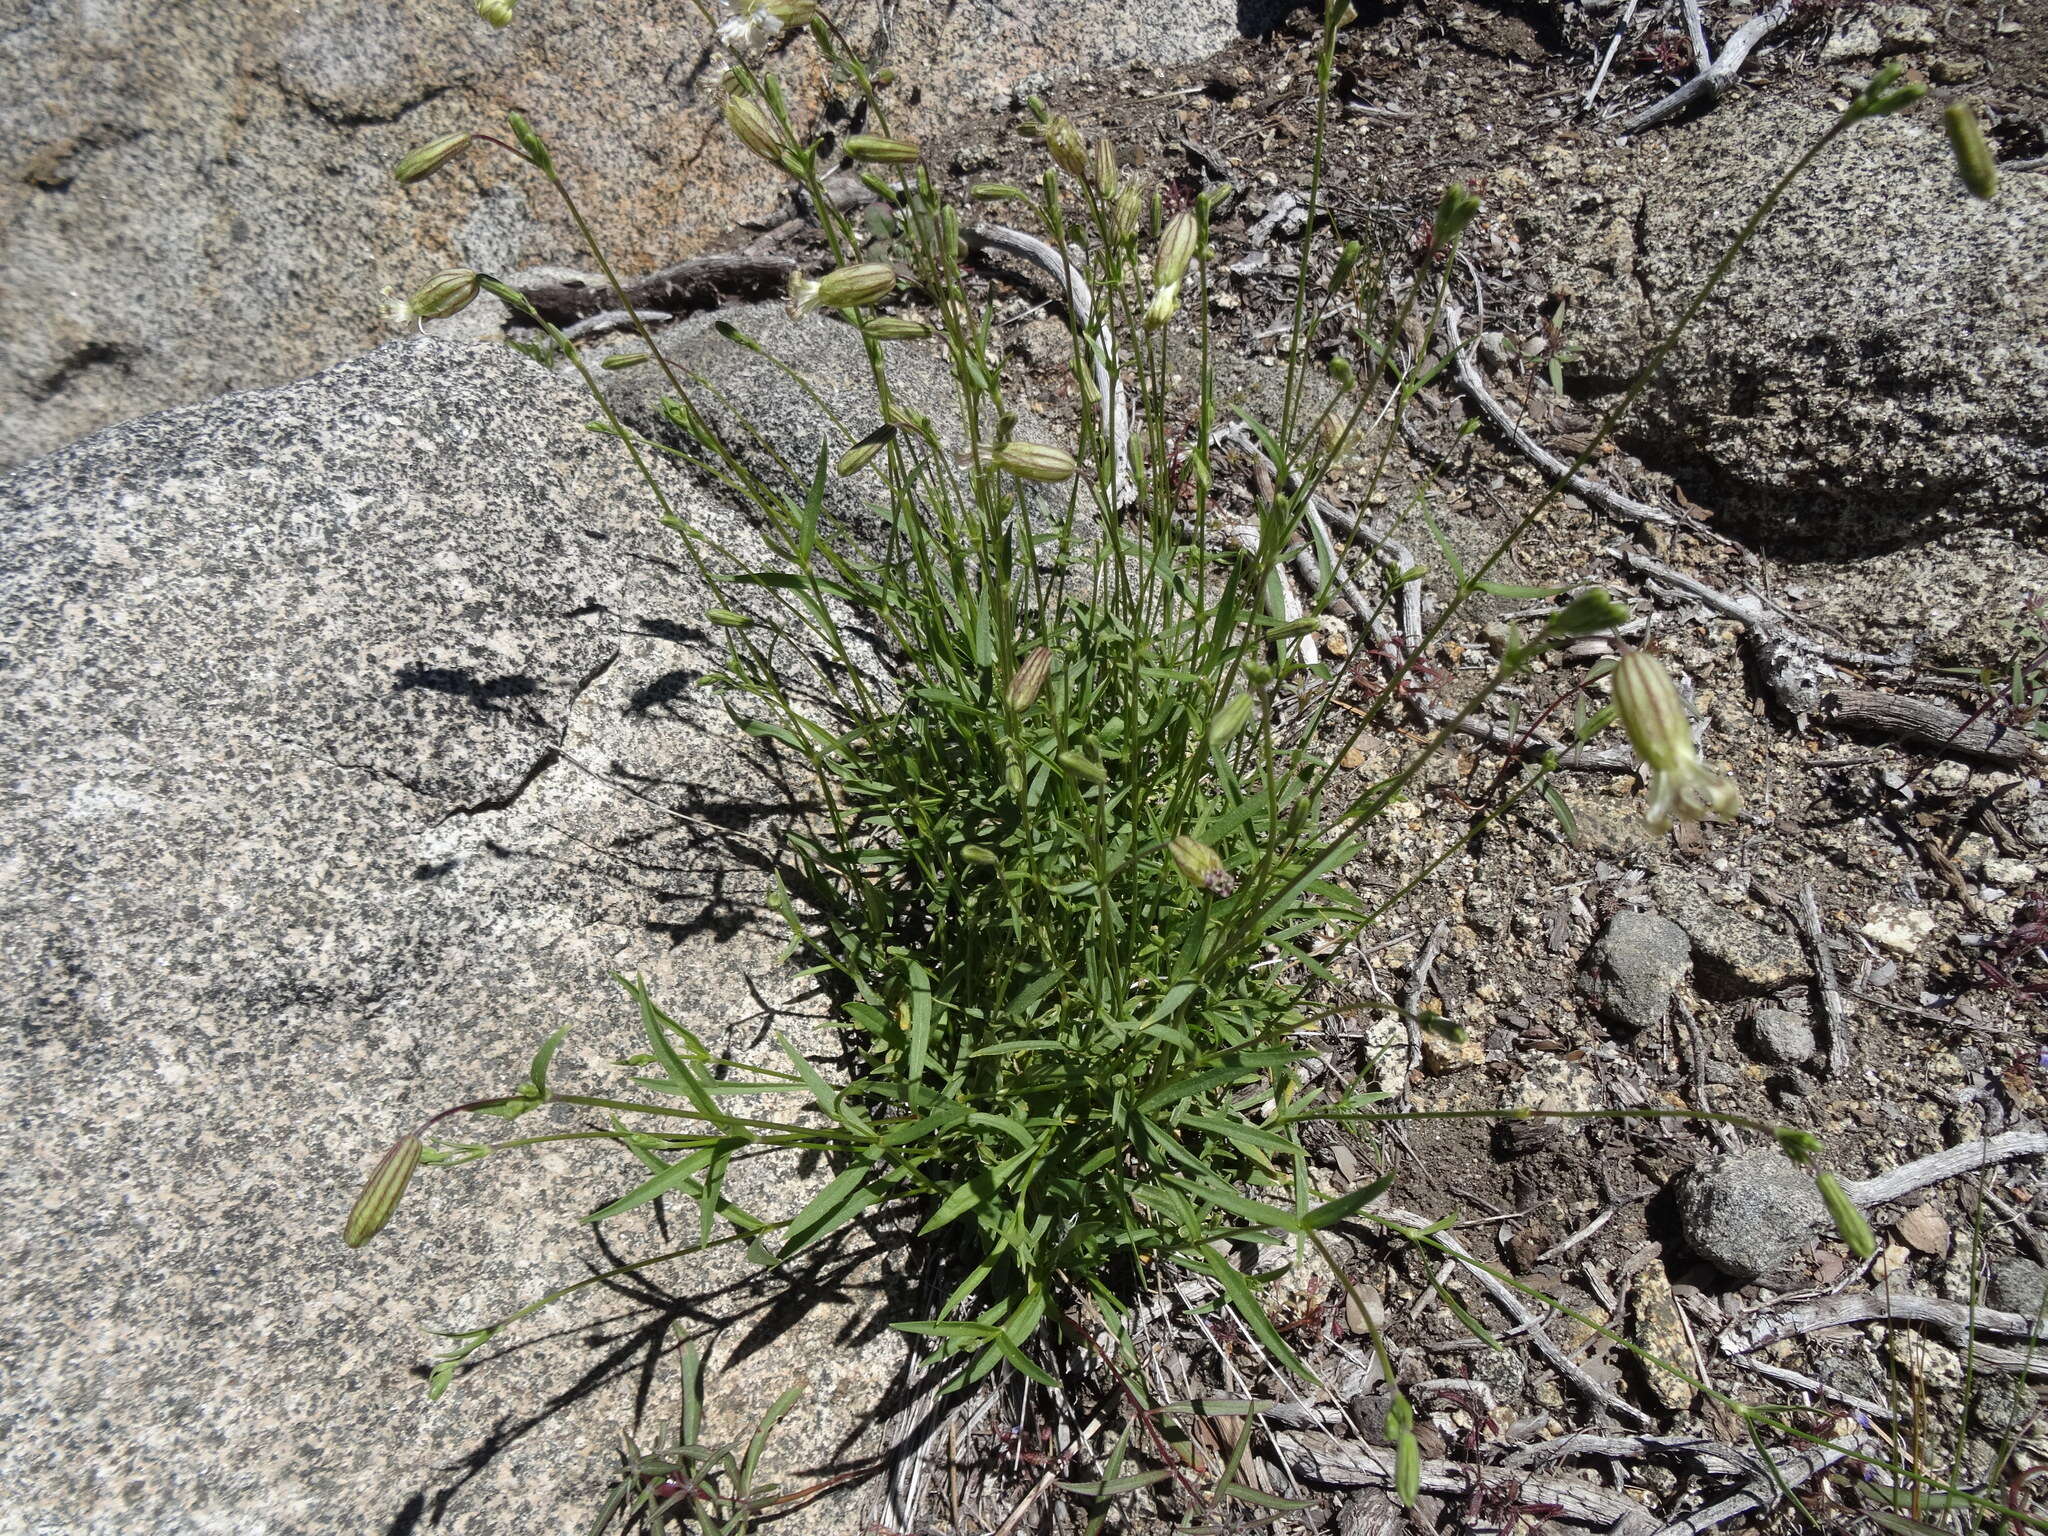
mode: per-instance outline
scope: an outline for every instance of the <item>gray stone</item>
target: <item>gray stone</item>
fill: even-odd
[[[2016,1257],[1997,1262],[1992,1268],[1986,1290],[1986,1301],[1992,1308],[2032,1317],[2041,1315],[2044,1309],[2044,1294],[2048,1294],[2048,1269],[2031,1259]]]
[[[1655,467],[1682,476],[1688,492],[1762,536],[1838,545],[1859,555],[1974,523],[2018,532],[2038,526],[2048,504],[2048,291],[2035,277],[2048,267],[2048,188],[2038,177],[2008,176],[1995,203],[1974,202],[1960,189],[1937,115],[1926,110],[1863,122],[1841,137],[1789,193],[1665,364],[1622,442]],[[1761,100],[1738,118],[1717,113],[1642,136],[1628,147],[1543,152],[1550,186],[1533,191],[1517,220],[1550,284],[1575,296],[1559,323],[1584,344],[1578,367],[1586,380],[1627,380],[1695,292],[1794,152],[1818,139],[1835,118],[1817,107]],[[1588,201],[1586,186],[1618,189]]]
[[[1733,1278],[1744,1281],[1778,1277],[1808,1250],[1828,1216],[1810,1172],[1801,1169],[1773,1147],[1719,1156],[1691,1169],[1678,1184],[1677,1203],[1685,1239],[1694,1252]]]
[[[229,397],[105,431],[0,481],[8,797],[0,816],[0,993],[8,1002],[0,1091],[10,1107],[1,1162],[12,1431],[0,1446],[0,1482],[24,1531],[578,1530],[595,1513],[622,1426],[658,1440],[675,1412],[671,1325],[708,1341],[712,1434],[739,1434],[786,1385],[808,1390],[770,1449],[771,1475],[793,1484],[871,1449],[876,1405],[903,1361],[883,1311],[894,1282],[857,1238],[821,1267],[764,1276],[725,1247],[574,1298],[512,1335],[433,1405],[415,1375],[429,1327],[476,1325],[602,1266],[689,1243],[695,1216],[638,1211],[594,1233],[576,1217],[626,1187],[636,1166],[585,1141],[420,1174],[391,1228],[359,1253],[342,1249],[339,1224],[377,1152],[432,1110],[513,1087],[550,1028],[577,1025],[555,1066],[556,1084],[614,1092],[637,1029],[611,974],[637,974],[716,1050],[773,1052],[773,1030],[820,1057],[836,1048],[807,984],[783,967],[756,853],[800,790],[770,775],[694,678],[715,659],[699,589],[577,392],[501,346],[397,343],[299,385]],[[827,1173],[761,1162],[736,1171],[727,1194],[770,1218],[789,1215]],[[671,493],[747,558],[760,548],[744,523],[677,483]],[[817,1533],[855,1528],[857,1512],[829,1501],[801,1518]]]
[[[1691,952],[1685,931],[1656,913],[1622,911],[1609,920],[1588,953],[1588,979],[1602,1017],[1610,1023],[1637,1030],[1653,1027],[1662,1021],[1675,992],[1690,970]]]
[[[530,0],[502,32],[482,24],[463,1],[390,7],[351,0],[262,0],[170,7],[134,0],[101,0],[90,7],[16,6],[0,36],[0,269],[1,465],[19,462],[115,419],[303,375],[382,339],[381,294],[458,261],[501,273],[535,262],[589,263],[559,202],[505,153],[484,148],[410,192],[392,184],[388,168],[402,153],[445,133],[493,128],[515,107],[546,134],[571,187],[622,271],[651,271],[701,248],[734,221],[768,213],[786,187],[720,127],[707,30],[688,5],[628,0],[596,10]],[[871,42],[886,8],[900,128],[930,138],[972,111],[1005,104],[1015,87],[1130,62],[1187,63],[1217,51],[1272,8],[1220,0],[899,6],[853,0],[832,10],[856,41]],[[773,58],[800,115],[818,110],[827,83],[815,46],[800,38]]]
[[[1802,947],[1784,925],[1786,920],[1751,901],[1731,904],[1716,898],[1686,869],[1671,866],[1659,872],[1651,882],[1657,904],[1687,933],[1696,967],[1701,993],[1722,1000],[1771,995],[1811,975]]]
[[[1757,1058],[1771,1065],[1796,1066],[1810,1060],[1816,1049],[1816,1038],[1811,1022],[1803,1016],[1781,1008],[1765,1008],[1758,1011],[1751,1023],[1751,1042]]]

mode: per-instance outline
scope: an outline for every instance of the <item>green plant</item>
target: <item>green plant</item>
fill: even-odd
[[[1206,1275],[1275,1360],[1308,1373],[1218,1239],[1303,1243],[1371,1206],[1393,1174],[1337,1196],[1313,1183],[1298,1133],[1312,1119],[1374,1120],[1374,1093],[1306,1081],[1315,983],[1338,985],[1307,940],[1356,933],[1384,914],[1336,880],[1435,757],[1450,725],[1364,791],[1341,791],[1335,764],[1402,699],[1431,645],[1477,597],[1566,597],[1492,575],[1548,498],[1472,569],[1412,503],[1445,557],[1448,600],[1358,720],[1335,711],[1337,670],[1309,646],[1316,610],[1361,555],[1377,571],[1381,610],[1417,572],[1388,567],[1380,543],[1332,535],[1315,499],[1340,451],[1367,441],[1376,485],[1404,410],[1442,365],[1405,338],[1435,333],[1476,199],[1452,186],[1430,220],[1427,259],[1334,240],[1319,217],[1324,127],[1342,0],[1323,15],[1312,179],[1278,411],[1227,422],[1208,330],[1208,201],[1176,213],[1042,106],[1031,123],[1053,164],[1033,190],[991,186],[976,195],[1035,214],[1073,319],[1070,377],[1084,404],[1071,448],[1040,441],[991,354],[993,309],[965,263],[975,232],[892,130],[886,93],[825,16],[809,17],[810,36],[859,99],[874,132],[849,142],[891,237],[892,265],[825,190],[826,152],[801,133],[775,79],[735,60],[725,115],[742,142],[808,194],[833,270],[794,289],[798,307],[859,336],[884,424],[865,434],[827,418],[812,442],[728,441],[643,327],[644,357],[666,373],[671,443],[622,424],[574,347],[544,324],[659,499],[653,456],[670,455],[751,508],[776,560],[754,569],[663,503],[664,517],[715,597],[731,649],[712,683],[747,730],[809,771],[821,810],[790,833],[780,904],[798,957],[834,985],[859,1054],[851,1079],[830,1082],[793,1047],[773,1066],[720,1059],[633,982],[645,1048],[625,1097],[559,1093],[548,1085],[551,1039],[518,1093],[448,1111],[513,1119],[546,1102],[605,1110],[609,1126],[484,1144],[402,1142],[349,1227],[364,1242],[387,1219],[412,1168],[568,1138],[608,1138],[639,1160],[644,1176],[592,1222],[672,1197],[697,1207],[696,1244],[628,1267],[739,1241],[760,1264],[784,1264],[882,1202],[916,1202],[956,1256],[951,1292],[933,1317],[898,1323],[959,1363],[954,1387],[1005,1366],[1052,1386],[1042,1338],[1083,1303],[1118,1337],[1135,1289],[1163,1268]],[[1731,813],[1734,789],[1701,769],[1662,665],[1641,656],[1629,734],[1656,771],[1659,817]],[[724,1194],[735,1161],[794,1152],[827,1154],[837,1173],[797,1217],[771,1224]],[[1556,643],[1611,627],[1623,612],[1598,590],[1571,595],[1534,634],[1512,636],[1491,676],[1445,713],[1455,726]],[[892,390],[891,346],[938,346],[957,387],[957,422],[944,430]],[[584,225],[544,143],[516,116],[509,150],[540,172]],[[1250,516],[1226,516],[1216,493],[1234,451],[1261,487]],[[856,488],[887,533],[870,542],[836,512],[835,478]],[[735,1095],[799,1095],[808,1114],[789,1121],[735,1113]],[[1305,613],[1288,592],[1287,569],[1306,545],[1325,578]],[[459,1333],[433,1372],[436,1391],[501,1324]],[[1679,323],[1688,322],[1816,145],[1760,209]],[[1911,98],[1883,76],[1834,131]],[[1552,763],[1524,768],[1487,819],[1541,791]],[[441,313],[465,284],[444,273],[414,312]],[[1412,1415],[1397,1398],[1389,1430],[1413,1467]],[[1597,444],[1669,350],[1670,339],[1591,439]],[[882,312],[901,282],[920,303],[918,318]],[[444,141],[407,159],[408,175],[459,152]],[[480,285],[532,316],[518,291],[484,277]],[[1579,740],[1612,722],[1612,707],[1584,715]],[[1319,371],[1311,349],[1334,328],[1341,338]],[[1225,449],[1234,426],[1256,450]]]

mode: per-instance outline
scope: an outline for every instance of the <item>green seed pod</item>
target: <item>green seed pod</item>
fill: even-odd
[[[460,312],[474,299],[480,289],[480,277],[475,271],[465,268],[446,270],[433,276],[413,294],[405,306],[410,316],[422,320],[442,319]]]
[[[1074,777],[1098,786],[1108,784],[1108,774],[1104,768],[1079,751],[1070,749],[1057,754],[1056,761],[1059,766]]]
[[[1167,849],[1171,862],[1182,877],[1191,884],[1213,895],[1227,894],[1231,886],[1220,855],[1212,847],[1189,835],[1181,834],[1170,840]]]
[[[1362,245],[1356,240],[1346,242],[1340,251],[1331,281],[1331,288],[1342,289],[1352,276],[1363,253]]]
[[[1394,1488],[1396,1499],[1405,1508],[1413,1508],[1420,1491],[1421,1469],[1419,1443],[1415,1435],[1411,1432],[1402,1434],[1396,1441],[1396,1462]]]
[[[1030,201],[1032,195],[1021,188],[1012,185],[999,183],[980,183],[971,188],[970,195],[973,200],[981,202]]]
[[[1553,640],[1582,637],[1613,629],[1628,621],[1631,616],[1630,609],[1601,587],[1590,587],[1576,594],[1566,606],[1553,614],[1544,627],[1544,637]]]
[[[1120,244],[1128,245],[1135,240],[1144,212],[1144,196],[1136,183],[1127,183],[1118,194],[1112,212],[1112,225],[1114,236]]]
[[[842,478],[853,475],[873,461],[893,438],[897,430],[894,426],[885,424],[863,438],[839,457],[835,464],[835,474]]]
[[[534,166],[551,179],[554,175],[554,165],[551,154],[544,142],[522,115],[516,112],[507,113],[507,123],[520,149]]]
[[[1019,666],[1005,691],[1005,701],[1008,708],[1019,714],[1029,710],[1038,698],[1048,678],[1052,656],[1050,648],[1042,645],[1033,649]]]
[[[1816,1186],[1840,1236],[1859,1259],[1870,1259],[1877,1251],[1877,1243],[1867,1220],[1830,1172],[1823,1171],[1816,1175]]]
[[[821,308],[836,309],[862,308],[873,305],[893,292],[897,281],[895,269],[887,263],[871,262],[839,268],[816,280],[807,279],[800,274],[793,275],[790,290],[795,309],[801,315]]]
[[[350,1212],[345,1226],[344,1241],[348,1248],[360,1248],[381,1230],[395,1211],[421,1158],[424,1144],[417,1133],[404,1136],[387,1151],[376,1166]]]
[[[934,334],[932,327],[924,323],[898,316],[876,316],[865,321],[861,327],[863,334],[880,341],[910,341],[926,339]]]
[[[1214,750],[1221,750],[1228,746],[1250,721],[1255,707],[1255,701],[1249,692],[1239,692],[1218,709],[1209,722],[1205,733],[1208,746]]]
[[[920,157],[920,149],[916,143],[877,135],[856,135],[845,140],[844,149],[851,158],[860,163],[893,165],[915,163]]]
[[[1021,441],[1012,441],[997,448],[989,456],[988,462],[991,468],[1016,475],[1021,478],[1041,483],[1059,483],[1071,478],[1077,471],[1076,461],[1068,454],[1050,445]]]
[[[714,623],[723,627],[738,629],[748,627],[752,622],[751,617],[728,609],[716,608],[707,610],[706,617]]]
[[[516,7],[517,0],[476,0],[475,11],[479,17],[494,27],[502,28],[508,24],[512,18]]]
[[[1972,104],[1957,102],[1945,108],[1944,123],[1959,175],[1969,192],[1978,199],[1990,201],[1997,193],[1997,177],[1995,164],[1979,118]]]
[[[997,855],[985,847],[974,844],[965,844],[961,849],[961,855],[967,862],[985,867],[996,867],[1000,862]]]
[[[601,368],[608,371],[621,371],[652,361],[651,354],[643,352],[637,353],[617,354],[604,358],[600,364]]]
[[[780,129],[771,114],[758,102],[750,97],[729,94],[722,104],[722,113],[729,128],[748,150],[780,169],[785,147]]]
[[[412,151],[399,160],[393,168],[394,179],[402,186],[410,186],[433,175],[464,152],[474,140],[471,133],[458,133],[438,138]]]

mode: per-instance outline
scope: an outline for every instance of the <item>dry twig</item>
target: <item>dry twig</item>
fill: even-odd
[[[1719,56],[1687,82],[1657,102],[1628,117],[1621,125],[1622,134],[1632,134],[1676,116],[1697,103],[1714,101],[1734,83],[1751,50],[1792,17],[1795,7],[1794,0],[1778,0],[1768,9],[1752,18],[1727,39]],[[1703,31],[1694,45],[1699,52],[1706,50]]]

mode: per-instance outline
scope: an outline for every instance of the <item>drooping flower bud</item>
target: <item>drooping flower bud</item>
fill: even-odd
[[[719,626],[728,628],[737,629],[749,627],[753,620],[748,616],[730,609],[714,608],[706,611],[706,617]]]
[[[1048,678],[1052,656],[1050,648],[1042,645],[1033,649],[1019,666],[1005,691],[1005,702],[1009,709],[1020,714],[1030,709],[1039,696]]]
[[[1199,236],[1198,221],[1193,213],[1184,210],[1168,222],[1160,238],[1154,264],[1154,282],[1162,286],[1179,284],[1183,279],[1196,252]]]
[[[1897,84],[1904,72],[1905,66],[1896,60],[1881,67],[1871,78],[1844,114],[1853,121],[1868,117],[1890,115],[1912,106],[1926,94],[1926,84],[1918,82],[1909,82],[1902,86]]]
[[[398,161],[393,170],[394,179],[402,186],[413,185],[433,175],[464,152],[473,141],[473,135],[465,132],[443,136],[413,150]]]
[[[1340,354],[1332,357],[1328,365],[1328,372],[1333,382],[1342,390],[1348,391],[1353,388],[1356,382],[1356,374],[1348,358]]]
[[[899,316],[876,316],[865,321],[861,327],[863,334],[880,341],[910,341],[926,339],[934,334],[932,327],[922,322]]]
[[[750,97],[733,94],[726,97],[721,108],[726,124],[747,149],[767,162],[780,168],[785,148],[781,131],[771,114],[757,101]]]
[[[1432,248],[1441,251],[1451,247],[1481,210],[1481,202],[1461,183],[1452,183],[1442,194],[1432,225]]]
[[[970,188],[970,198],[979,202],[1030,201],[1032,195],[1023,189],[1013,185],[998,183],[979,183]]]
[[[1109,776],[1103,767],[1079,751],[1070,749],[1057,754],[1056,761],[1060,767],[1075,777],[1098,786],[1107,785]]]
[[[1168,845],[1169,858],[1183,878],[1210,895],[1220,897],[1229,895],[1235,888],[1235,883],[1224,868],[1222,859],[1214,848],[1189,835],[1181,834],[1173,838]]]
[[[413,1174],[419,1165],[424,1147],[417,1133],[403,1136],[381,1158],[350,1211],[345,1227],[344,1242],[350,1248],[360,1247],[380,1231],[395,1211]]]
[[[460,312],[476,297],[480,287],[479,274],[466,268],[444,270],[430,278],[405,301],[403,308],[406,319],[427,320],[442,319]]]
[[[1991,200],[1997,193],[1996,165],[1975,109],[1968,103],[1958,102],[1946,107],[1944,115],[1945,127],[1961,180],[1973,196],[1982,200]]]
[[[800,315],[819,309],[845,309],[868,307],[893,293],[897,280],[894,268],[886,263],[862,263],[837,269],[816,280],[805,278],[800,273],[792,276],[790,291],[794,311]]]
[[[512,19],[518,0],[476,0],[475,11],[479,17],[494,27],[503,29]]]
[[[880,454],[898,430],[892,425],[884,424],[858,442],[840,456],[835,465],[835,474],[842,478],[850,476],[864,468]]]
[[[989,454],[987,462],[991,468],[1039,483],[1060,483],[1076,474],[1077,464],[1070,454],[1050,445],[1021,441],[1012,441],[1002,445]]]
[[[1209,722],[1205,733],[1208,746],[1216,751],[1228,746],[1250,721],[1256,702],[1249,692],[1239,692],[1218,709]]]
[[[1580,638],[1616,628],[1631,619],[1631,610],[1604,589],[1596,586],[1577,593],[1568,604],[1552,615],[1545,625],[1543,633],[1547,639],[1556,640]]]
[[[1136,183],[1126,183],[1118,194],[1112,210],[1112,226],[1115,237],[1120,244],[1128,244],[1134,240],[1143,218],[1145,209],[1143,192]]]
[[[1732,779],[1709,770],[1698,758],[1684,704],[1671,677],[1661,661],[1645,651],[1627,651],[1618,659],[1613,676],[1614,702],[1633,748],[1651,771],[1650,798],[1645,820],[1651,831],[1662,834],[1675,818],[1698,823],[1712,817],[1730,819],[1740,810],[1741,796]]]
[[[1063,115],[1054,117],[1043,125],[1039,134],[1049,156],[1058,168],[1076,177],[1084,176],[1088,168],[1088,150],[1085,142],[1076,126]]]
[[[1876,1240],[1867,1220],[1831,1172],[1823,1171],[1816,1175],[1816,1185],[1825,1206],[1841,1237],[1859,1259],[1870,1259],[1877,1251]]]
[[[876,135],[855,135],[845,140],[844,149],[851,158],[861,163],[882,164],[907,164],[916,162],[920,157],[920,147],[914,142]]]
[[[520,150],[535,167],[551,179],[554,175],[554,161],[545,143],[521,113],[509,111],[506,121]]]

